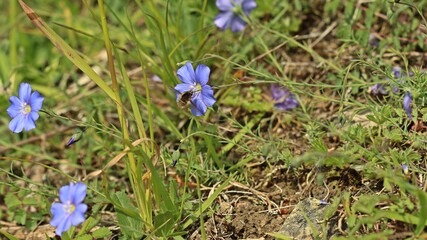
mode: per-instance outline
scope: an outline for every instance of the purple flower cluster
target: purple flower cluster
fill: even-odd
[[[409,119],[413,118],[412,117],[412,111],[411,106],[412,96],[411,92],[407,91],[404,95],[403,102],[403,108],[405,111]],[[395,79],[401,79],[399,83],[404,85],[405,81],[404,78],[408,77],[406,76],[413,77],[414,73],[410,71],[407,75],[403,73],[401,68],[397,66],[396,66],[392,68],[392,74]],[[371,87],[371,91],[373,94],[380,95],[385,95],[389,94],[389,91],[387,90],[385,85],[381,84],[378,83]],[[390,82],[392,93],[399,93],[400,90],[399,87],[391,85],[391,83]]]
[[[287,89],[277,84],[272,84],[271,87],[272,97],[275,103],[274,105],[277,109],[285,111],[293,109],[299,106],[299,104],[295,97],[296,96]]]
[[[389,92],[386,88],[387,86],[391,84],[391,83],[386,85],[378,83],[371,87],[371,91],[373,94],[380,95],[385,95],[389,94]],[[394,78],[397,79],[401,79],[407,76],[405,75],[407,74],[402,73],[402,69],[398,66],[396,66],[392,68],[391,72]],[[399,92],[399,88],[397,86],[393,86],[392,84],[392,91],[393,93],[397,93]],[[409,72],[409,76],[413,76],[413,72]],[[404,83],[404,79],[400,82],[403,84]]]

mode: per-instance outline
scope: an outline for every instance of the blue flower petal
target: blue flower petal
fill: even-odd
[[[187,92],[193,90],[194,86],[194,84],[191,84],[183,83],[181,84],[177,84],[175,88],[174,88],[177,93],[181,94],[185,92]]]
[[[206,85],[209,79],[210,72],[210,68],[205,65],[201,64],[199,65],[198,65],[195,72],[196,78],[196,82],[200,83],[202,87],[203,86]]]
[[[26,103],[29,103],[30,98],[31,94],[31,85],[27,83],[21,83],[19,87],[18,93],[19,97],[20,100]]]
[[[87,211],[88,206],[86,204],[80,203],[82,204],[78,204],[76,207],[75,211],[79,212],[83,214]]]
[[[34,112],[31,112],[29,117],[28,114],[25,118],[24,116],[25,121],[24,124],[24,128],[27,132],[28,131],[35,128],[36,126],[34,120],[31,118],[35,117],[37,120],[38,116],[38,113]]]
[[[87,205],[85,204],[81,204],[77,205],[75,210],[70,217],[71,221],[71,224],[74,226],[76,226],[81,223],[84,222],[85,219],[84,214],[85,213],[87,209]]]
[[[243,9],[246,10],[252,10],[257,7],[256,0],[243,0],[243,2],[241,4]]]
[[[25,116],[21,114],[18,115],[10,121],[9,126],[9,128],[12,132],[19,133],[22,131],[27,121]]]
[[[239,16],[234,16],[231,22],[231,26],[230,28],[232,32],[238,32],[243,30],[246,25],[246,22]]]
[[[60,201],[63,203],[67,203],[65,202],[71,201],[71,188],[73,184],[74,183],[70,183],[70,185],[62,186],[59,191],[59,195]]]
[[[42,107],[42,105],[44,100],[44,96],[43,98],[37,91],[34,91],[31,95],[30,100],[30,104],[32,112],[33,111],[39,111]]]
[[[247,16],[250,12],[251,11],[257,7],[256,1],[254,0],[245,0],[242,4],[242,8],[246,15],[247,13]]]
[[[232,11],[234,7],[230,0],[217,0],[216,3],[217,8],[221,11]]]
[[[205,114],[199,110],[195,105],[191,103],[190,106],[191,111],[194,116],[201,116]]]
[[[64,218],[62,222],[60,222],[56,229],[56,234],[59,236],[61,236],[63,232],[67,231],[71,226],[71,221],[70,217],[65,217],[67,218]]]
[[[291,110],[299,106],[299,104],[297,100],[292,98],[288,98],[282,102],[277,103],[274,105],[277,109],[285,111]]]
[[[11,105],[7,110],[7,112],[11,118],[15,118],[17,115],[21,113],[21,100],[15,96],[11,96],[9,100],[11,104]]]
[[[180,79],[183,83],[192,84],[195,82],[195,73],[191,63],[187,62],[184,66],[179,69],[178,68],[177,74]]]
[[[63,206],[63,204],[58,203],[54,203],[51,207],[50,211],[53,216],[53,217],[50,222],[51,225],[55,227],[59,225],[59,224],[67,215],[67,214]]]
[[[289,90],[283,87],[282,87],[278,84],[272,84],[271,87],[272,96],[273,100],[280,100],[286,97],[290,94]]]
[[[206,105],[201,98],[201,95],[199,95],[199,96],[192,99],[190,107],[193,114],[193,115],[197,116],[201,116],[204,115],[207,110],[207,106]]]
[[[71,202],[76,205],[82,203],[86,195],[86,191],[87,187],[85,184],[78,182],[80,183],[76,183],[75,187],[75,191],[72,197],[72,201]]]
[[[36,112],[31,112],[29,113],[29,117],[30,119],[28,120],[32,120],[34,122],[39,118],[39,114]]]
[[[208,107],[212,106],[216,101],[215,97],[214,99],[213,91],[211,87],[207,85],[206,85],[202,87],[202,93],[201,91],[203,101],[206,105]]]
[[[230,11],[231,12],[222,12],[217,15],[214,21],[215,25],[219,28],[223,30],[224,30],[230,27],[231,24],[234,16],[234,13]]]

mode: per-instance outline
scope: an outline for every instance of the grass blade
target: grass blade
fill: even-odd
[[[28,17],[39,30],[60,50],[61,50],[63,54],[98,85],[113,101],[117,102],[116,97],[113,91],[102,79],[75,51],[40,18],[32,9],[21,0],[19,0],[20,5]]]

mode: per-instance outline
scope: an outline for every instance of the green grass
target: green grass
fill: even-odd
[[[220,31],[213,22],[218,12],[214,1],[155,1],[107,1],[46,1],[23,1],[40,17],[32,23],[18,1],[0,1],[0,96],[0,221],[7,223],[0,231],[9,240],[36,231],[51,221],[50,206],[58,197],[58,189],[72,181],[82,181],[88,185],[86,222],[64,233],[63,239],[142,239],[189,239],[196,230],[202,239],[208,239],[213,233],[207,226],[218,216],[224,200],[237,201],[230,192],[244,185],[248,191],[263,199],[285,181],[280,175],[295,176],[313,188],[327,188],[327,195],[316,195],[301,190],[300,198],[311,196],[331,202],[324,220],[341,218],[341,230],[336,239],[382,239],[404,235],[409,238],[421,238],[427,223],[426,158],[427,147],[425,138],[427,74],[423,70],[426,64],[427,25],[425,13],[427,1],[397,2],[378,0],[361,4],[355,0],[305,1],[257,0],[257,8],[244,18],[248,24],[243,32]],[[173,89],[179,80],[175,72],[187,61],[210,66],[211,72],[209,84],[213,87],[217,101],[203,117],[194,117],[188,109],[178,108]],[[16,135],[8,129],[10,119],[6,112],[9,96],[16,95],[21,82],[28,82],[46,98],[36,128]],[[270,88],[271,84],[279,84],[295,94],[300,106],[288,112],[275,109]],[[412,92],[412,119],[407,116],[402,104],[405,92]],[[387,95],[376,95],[369,89],[379,82],[389,91]],[[68,148],[64,147],[73,134],[84,130],[81,140]],[[278,228],[271,232],[258,232],[256,237],[283,237]],[[328,189],[330,182],[355,177],[336,189]],[[400,66],[405,76],[398,78],[391,73],[394,66]],[[243,234],[230,230],[233,238],[248,238]],[[267,199],[277,206],[283,207],[283,200]],[[298,203],[299,197],[289,196],[290,205]],[[234,214],[221,219],[231,225]],[[408,173],[402,172],[401,164],[409,165]],[[371,33],[379,42],[372,45]],[[13,233],[10,226],[16,226],[20,229]],[[156,75],[162,82],[153,81]]]

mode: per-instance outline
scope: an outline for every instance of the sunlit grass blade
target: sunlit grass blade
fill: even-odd
[[[132,109],[133,115],[134,113],[135,120],[140,138],[146,138],[146,135],[144,125],[137,101],[134,93],[133,88],[128,77],[125,69],[123,64],[122,63],[119,55],[117,51],[115,51],[117,61],[119,65],[120,70],[125,88],[128,94],[128,96]]]
[[[0,230],[0,234],[4,235],[7,239],[12,240],[17,240],[19,239],[15,237],[11,234],[3,230]]]
[[[117,102],[116,96],[113,91],[95,71],[79,56],[75,50],[74,50],[58,35],[35,13],[32,9],[21,0],[19,0],[20,5],[27,15],[29,19],[33,22],[46,37],[74,64],[98,85],[113,101]]]
[[[16,5],[17,5],[16,1],[10,1],[9,9],[9,13],[10,19],[8,20],[12,23],[9,40],[10,38],[10,54],[9,52],[11,68],[13,68],[12,69],[17,67],[17,40],[18,42],[17,35],[16,17],[17,9]],[[14,90],[15,80],[14,72],[10,79],[11,85]]]

